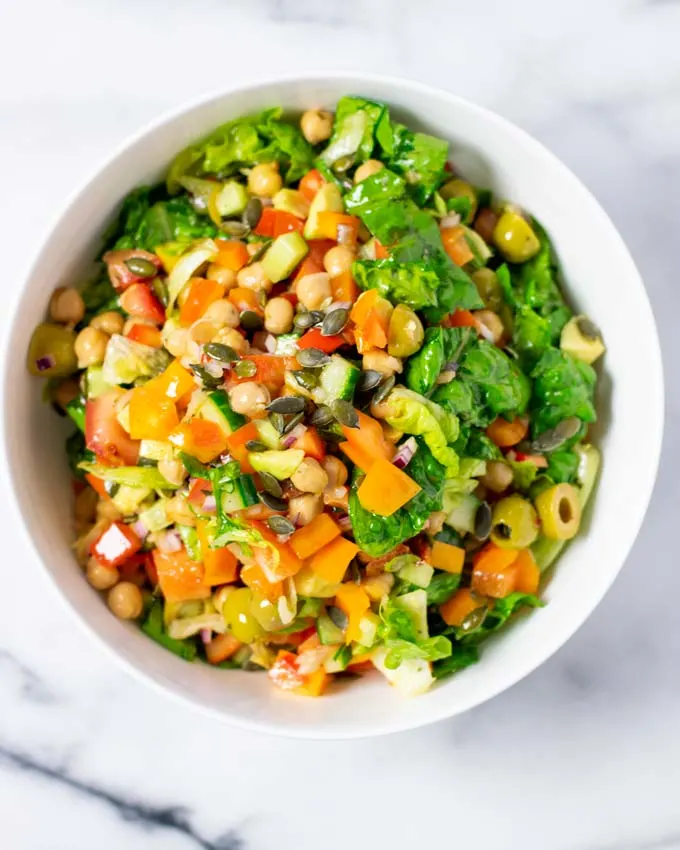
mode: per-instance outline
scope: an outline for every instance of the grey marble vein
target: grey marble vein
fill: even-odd
[[[26,665],[10,652],[5,650],[0,650],[0,681],[6,684],[7,676],[1,671],[4,669],[9,671],[8,675],[13,675],[18,678],[21,696],[29,701],[46,704],[58,702],[59,698],[48,686],[44,680],[32,669]]]

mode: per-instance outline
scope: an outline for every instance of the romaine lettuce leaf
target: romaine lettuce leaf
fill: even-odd
[[[346,167],[358,164],[370,158],[375,146],[375,137],[383,116],[386,112],[386,107],[382,104],[359,97],[347,96],[339,100],[336,108],[333,132],[328,145],[320,157],[321,161],[331,168],[341,164]]]
[[[392,122],[392,135],[389,146],[390,150],[386,151],[388,167],[404,177],[415,200],[421,205],[425,203],[439,184],[448,158],[448,142],[424,133],[414,133],[402,124]]]
[[[394,304],[403,303],[415,310],[438,305],[437,291],[439,286],[439,279],[436,273],[423,262],[396,263],[391,258],[381,260],[360,260],[353,263],[352,270],[356,282],[361,290],[374,289]]]

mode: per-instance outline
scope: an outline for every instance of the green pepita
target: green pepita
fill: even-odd
[[[369,370],[363,371],[359,377],[356,389],[359,392],[367,392],[378,386],[383,379],[383,374],[375,370]]]
[[[257,372],[257,367],[254,361],[250,360],[240,360],[233,368],[234,373],[241,378],[246,378],[253,377]]]
[[[239,221],[229,220],[221,223],[220,227],[224,232],[233,237],[239,238],[243,238],[249,235],[251,229],[247,223]]]
[[[292,417],[285,425],[282,432],[282,436],[287,434],[291,432],[295,427],[303,421],[305,414],[304,412],[300,412]]]
[[[334,421],[333,415],[329,407],[325,405],[321,405],[313,412],[309,418],[310,424],[315,427],[322,428],[328,425]]]
[[[270,528],[277,534],[282,535],[291,535],[295,530],[295,525],[283,516],[273,516],[268,518],[267,523]]]
[[[265,491],[258,493],[260,499],[265,506],[275,511],[285,512],[288,508],[288,503],[283,499],[275,496]]]
[[[264,490],[271,495],[277,498],[281,498],[283,491],[280,482],[270,473],[262,471],[258,473],[258,476],[261,484]]]
[[[341,330],[345,327],[349,318],[349,310],[345,308],[338,308],[327,313],[323,320],[321,330],[322,336],[331,336],[339,334]]]
[[[256,312],[251,310],[247,310],[241,313],[240,320],[241,327],[245,330],[250,331],[260,330],[263,326],[263,318]]]
[[[319,383],[319,376],[313,372],[304,370],[293,370],[289,373],[299,385],[305,389],[311,390],[317,387]]]
[[[250,440],[245,443],[246,449],[250,452],[259,452],[266,451],[268,448],[266,444],[260,441],[256,440]]]
[[[209,343],[204,348],[204,352],[210,357],[221,362],[226,363],[235,362],[239,360],[239,356],[234,349],[230,346],[219,343]]]
[[[296,315],[294,321],[294,325],[296,329],[300,331],[304,331],[312,327],[315,321],[310,312],[303,312]]]
[[[218,388],[223,382],[223,377],[216,377],[210,374],[207,369],[200,364],[190,364],[190,368],[195,375],[199,378],[205,387],[212,389]]]
[[[394,374],[386,378],[378,387],[372,398],[373,403],[378,404],[384,400],[395,386],[396,380]]]
[[[329,362],[330,356],[320,349],[311,347],[313,348],[300,349],[296,354],[296,358],[302,367],[311,368],[316,368],[324,365]]]
[[[270,412],[282,414],[294,414],[304,411],[306,402],[304,398],[297,396],[285,396],[273,400],[267,407]]]
[[[144,258],[138,257],[132,257],[124,261],[124,263],[129,270],[129,271],[139,277],[148,278],[156,276],[158,272],[157,266],[152,262]]]
[[[341,399],[335,399],[330,406],[334,417],[338,422],[347,427],[354,428],[359,428],[359,418],[353,406],[348,401]]]
[[[578,433],[581,428],[581,421],[578,417],[574,416],[561,421],[557,426],[542,433],[532,441],[531,446],[532,452],[540,453],[554,451]]]
[[[260,220],[263,209],[262,201],[258,198],[251,198],[248,202],[243,213],[243,221],[250,229],[254,229]]]

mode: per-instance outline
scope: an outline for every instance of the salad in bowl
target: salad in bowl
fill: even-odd
[[[104,243],[94,280],[53,292],[48,319],[33,331],[27,369],[45,380],[45,398],[76,425],[65,447],[74,478],[75,553],[91,586],[104,594],[113,616],[138,622],[144,633],[186,661],[266,672],[275,688],[318,697],[335,681],[377,669],[403,694],[417,694],[479,660],[479,646],[520,611],[541,606],[541,577],[579,530],[582,512],[596,479],[600,452],[588,440],[588,428],[596,421],[594,363],[605,351],[601,333],[588,317],[574,313],[561,291],[557,263],[546,231],[526,211],[466,181],[449,160],[449,143],[396,122],[383,103],[347,95],[339,100],[334,113],[310,108],[297,121],[277,107],[230,121],[177,155],[162,185],[138,188],[127,197]]]

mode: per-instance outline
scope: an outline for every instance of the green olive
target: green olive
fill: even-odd
[[[578,492],[571,484],[562,483],[544,490],[536,499],[536,505],[542,526],[543,533],[547,538],[557,540],[565,540],[573,538],[579,530],[581,515],[581,505]]]
[[[251,596],[250,611],[260,626],[266,631],[275,631],[282,628],[283,624],[280,618],[277,606],[257,591],[253,591]]]
[[[240,588],[233,591],[227,598],[223,607],[223,615],[229,629],[236,638],[244,643],[249,644],[263,634],[264,630],[252,613],[251,608],[253,594],[249,588]]]
[[[523,263],[536,255],[540,248],[540,243],[530,224],[517,212],[507,209],[499,218],[494,228],[493,237],[495,245],[507,260],[514,263]]]
[[[77,360],[74,348],[76,334],[61,325],[49,323],[42,323],[35,328],[29,344],[28,355],[28,370],[33,375],[47,378],[67,376],[77,371]]]
[[[407,357],[412,355],[421,348],[424,337],[424,330],[421,321],[412,309],[403,304],[399,304],[394,309],[390,318],[388,333],[388,354],[395,357]]]
[[[465,218],[465,223],[469,223],[473,220],[477,210],[478,204],[477,194],[475,188],[469,183],[458,178],[454,178],[442,186],[439,191],[440,195],[446,200],[454,198],[465,197],[470,201],[470,211]]]
[[[503,303],[503,297],[496,273],[492,270],[488,268],[483,268],[474,272],[471,276],[479,295],[482,299],[486,308],[498,312]]]
[[[525,548],[532,544],[538,535],[539,525],[537,514],[533,506],[528,500],[517,494],[514,494],[498,501],[493,509],[491,539],[498,546],[504,548]]]

